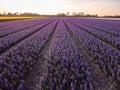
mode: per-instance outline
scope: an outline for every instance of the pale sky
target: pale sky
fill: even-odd
[[[43,14],[51,14],[62,13],[62,12],[66,13],[68,10],[70,13],[75,12],[84,12],[86,14],[90,14],[107,15],[120,15],[120,0],[0,0],[0,10],[1,14],[3,12],[29,12]]]

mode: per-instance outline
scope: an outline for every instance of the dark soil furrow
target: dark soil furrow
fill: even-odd
[[[116,37],[120,37],[120,35],[107,31],[103,29],[97,28],[94,26],[81,23],[79,24],[81,24],[88,27],[101,31],[102,31],[111,35],[115,36]],[[107,29],[108,29],[108,28],[107,27]]]
[[[20,39],[14,43],[12,44],[8,47],[2,50],[1,49],[0,55],[8,50],[13,47],[17,44],[31,36],[36,33],[40,30],[48,25],[54,21],[51,21],[49,22],[35,31],[35,32],[32,33],[27,36],[23,37],[25,38]]]
[[[93,57],[89,55],[88,51],[83,47],[81,41],[78,39],[76,37],[74,33],[71,29],[67,24],[68,23],[64,22],[65,25],[68,30],[68,31],[72,37],[73,39],[79,47],[87,57],[89,59],[87,61],[90,65],[92,69],[92,73],[94,78],[98,83],[97,89],[94,90],[118,90],[116,88],[111,81],[108,80],[108,79],[102,71],[98,65],[98,64],[95,63]]]
[[[72,22],[69,22],[76,26],[88,33],[95,37],[101,41],[107,44],[113,48],[119,51],[120,49],[120,48],[117,47],[112,44],[106,40],[103,39],[99,36],[94,33],[93,33],[82,27]]]
[[[25,29],[20,29],[16,31],[12,32],[11,33],[0,36],[0,38],[2,38],[9,35],[22,31],[30,28],[41,24],[42,23],[44,22],[42,22],[35,25],[33,25],[23,28]]]
[[[41,49],[39,53],[40,53],[39,58],[37,61],[35,66],[34,66],[32,71],[29,75],[26,80],[26,84],[25,85],[24,90],[37,90],[36,87],[36,85],[40,85],[39,86],[41,85],[41,81],[45,76],[46,72],[47,74],[46,67],[46,61],[49,57],[51,52],[50,53],[50,48],[49,47],[54,35],[54,33],[56,29],[57,25],[59,21],[58,20],[52,32],[49,36],[47,42],[46,40],[45,44]]]

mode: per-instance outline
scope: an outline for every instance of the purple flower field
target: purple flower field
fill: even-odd
[[[120,90],[120,20],[112,20],[81,18],[43,18],[45,19],[40,19],[22,20],[18,21],[0,22],[0,90]]]

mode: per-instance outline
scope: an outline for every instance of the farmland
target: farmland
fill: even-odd
[[[41,18],[45,18],[45,16],[0,16],[0,22],[11,21],[21,20],[32,19]]]
[[[57,90],[120,90],[120,32],[120,20],[109,20],[101,19],[67,18],[43,18],[39,19],[23,20],[18,21],[0,22],[0,90]]]

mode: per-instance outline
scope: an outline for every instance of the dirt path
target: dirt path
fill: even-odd
[[[25,40],[31,36],[38,32],[42,29],[48,25],[52,22],[54,21],[51,21],[49,22],[37,29],[33,32],[28,35],[27,35],[13,43],[8,46],[9,47],[4,48],[0,51],[0,55],[1,55],[6,52],[10,49],[18,44],[24,40]]]
[[[84,47],[82,45],[81,41],[77,39],[75,35],[72,31],[70,27],[68,26],[66,22],[64,22],[65,25],[68,30],[68,31],[72,37],[73,39],[79,47],[87,57],[89,59],[87,61],[90,65],[92,69],[92,73],[94,78],[98,83],[98,86],[96,87],[99,87],[95,90],[118,90],[116,88],[111,81],[108,80],[108,79],[104,74],[98,65],[98,64],[95,63],[93,59],[89,54],[88,51],[86,51]]]
[[[20,32],[24,30],[29,29],[32,27],[38,26],[39,25],[43,23],[47,23],[45,22],[42,22],[38,23],[34,25],[32,25],[25,27],[25,24],[24,27],[25,28],[20,28],[21,26],[23,27],[23,25],[14,27],[16,31],[6,34],[2,35],[1,37],[0,35],[0,38],[3,38],[7,36],[15,33]],[[10,29],[12,28],[6,28],[8,29],[3,29],[5,30]],[[19,27],[20,29],[18,29]],[[3,31],[2,29],[1,31]]]
[[[91,35],[95,37],[101,41],[107,44],[111,47],[119,51],[120,49],[114,45],[110,42],[106,40],[105,40],[98,35],[94,34],[96,33],[91,32],[83,27],[76,24],[72,22],[69,23],[71,23],[82,30],[83,30]]]
[[[35,85],[41,86],[41,80],[45,77],[47,72],[46,67],[46,60],[49,59],[49,58],[51,54],[50,50],[51,52],[49,45],[50,47],[50,44],[53,38],[55,30],[56,30],[57,25],[59,21],[58,20],[52,32],[48,38],[49,38],[46,42],[44,47],[42,49],[40,53],[39,58],[31,73],[29,75],[26,80],[25,86],[24,90],[37,90],[37,86]]]

